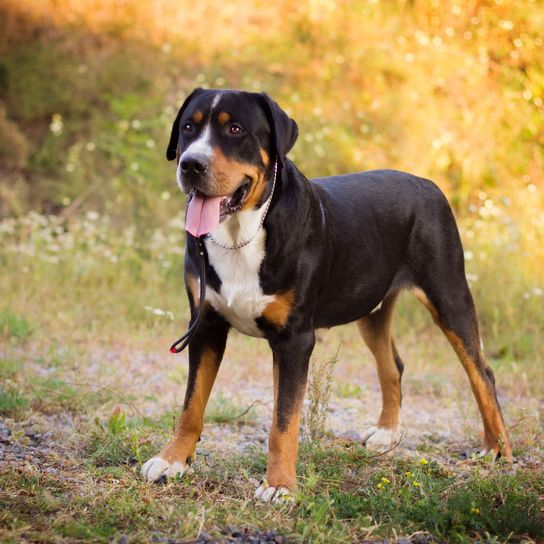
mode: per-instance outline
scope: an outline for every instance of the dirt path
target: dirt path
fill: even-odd
[[[462,372],[457,368],[439,369],[417,366],[414,370],[408,368],[404,376],[402,419],[402,438],[392,455],[408,456],[429,455],[444,464],[455,466],[479,451],[481,425],[476,406]],[[232,455],[258,444],[266,450],[273,403],[271,366],[266,345],[238,336],[228,349],[208,407],[209,417],[197,452],[203,455]],[[110,401],[97,409],[99,417],[107,418],[116,404],[130,416],[144,415],[156,419],[168,413],[178,414],[183,396],[187,371],[187,354],[182,354],[174,358],[169,354],[136,352],[121,347],[113,350],[95,350],[90,364],[65,370],[62,378],[85,389],[106,389],[113,393]],[[326,427],[335,436],[358,441],[363,432],[375,423],[381,406],[381,396],[376,372],[370,356],[362,351],[359,362],[348,347],[346,356],[341,355],[335,369],[327,415]],[[55,459],[64,457],[65,452],[78,447],[78,429],[80,416],[76,412],[62,411],[45,414],[35,413],[19,422],[0,420],[0,468],[14,465],[55,466]],[[542,447],[537,439],[544,399],[511,395],[508,390],[499,396],[517,453],[516,463],[534,466],[542,463]],[[38,374],[46,375],[53,370],[31,363]],[[316,357],[322,357],[326,345],[324,341],[318,347]],[[241,419],[236,417],[251,406],[249,416]],[[388,446],[374,445],[374,450],[383,451]]]

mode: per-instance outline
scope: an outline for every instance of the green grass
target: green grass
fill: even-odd
[[[219,394],[211,399],[207,407],[205,417],[205,422],[220,423],[236,422],[243,423],[250,423],[255,421],[252,405],[245,407],[237,403],[230,398],[223,395],[224,394]]]
[[[8,384],[2,384],[0,387],[0,415],[8,417],[20,417],[28,406],[29,404],[29,400],[22,396],[19,390],[14,385]]]
[[[264,461],[262,453],[255,451],[236,457],[214,456],[204,463],[195,462],[195,473],[164,486],[144,484],[124,458],[108,458],[113,465],[92,477],[86,475],[82,493],[61,479],[45,476],[31,477],[13,474],[0,474],[0,522],[16,535],[17,527],[32,522],[27,534],[38,540],[51,532],[64,537],[101,542],[125,534],[136,539],[147,539],[156,532],[175,538],[188,538],[195,535],[203,519],[207,531],[217,535],[223,526],[272,528],[291,537],[293,542],[353,542],[370,534],[383,538],[422,531],[433,535],[438,541],[471,542],[480,539],[502,541],[524,537],[536,540],[544,538],[544,529],[541,496],[544,489],[544,475],[522,470],[511,475],[507,467],[476,464],[465,474],[461,485],[453,473],[436,462],[419,459],[373,459],[360,447],[325,442],[319,447],[308,445],[302,448],[300,464],[300,490],[294,503],[269,507],[249,500],[253,491],[252,479],[261,477]],[[109,422],[103,435],[123,433],[125,424],[120,418]],[[103,445],[108,445],[111,437],[104,437]]]
[[[361,387],[355,384],[341,382],[337,382],[334,386],[335,391],[337,395],[343,398],[357,398],[361,393]]]
[[[106,388],[94,388],[82,383],[71,383],[58,377],[50,377],[46,378],[36,378],[29,386],[29,396],[32,401],[32,405],[35,410],[45,413],[53,413],[61,411],[82,412],[103,404],[108,400],[114,398],[112,392]]]
[[[472,459],[462,463],[437,434],[419,442],[408,458],[375,457],[356,445],[333,441],[324,430],[329,398],[350,403],[368,395],[373,383],[360,385],[362,343],[350,326],[323,333],[315,352],[303,433],[314,441],[302,444],[298,466],[300,493],[295,504],[271,507],[252,502],[253,491],[266,469],[266,457],[261,448],[242,448],[235,454],[207,446],[205,427],[193,473],[165,486],[146,485],[139,476],[140,464],[159,451],[171,435],[182,403],[187,371],[183,356],[172,358],[166,348],[185,326],[188,313],[180,275],[182,232],[176,218],[167,230],[134,238],[131,229],[111,228],[106,216],[92,215],[67,221],[33,214],[4,224],[0,259],[9,273],[0,276],[0,288],[5,295],[0,340],[0,415],[14,420],[9,441],[25,445],[25,426],[50,429],[61,434],[49,444],[60,451],[65,440],[69,447],[69,464],[58,466],[56,477],[8,471],[0,475],[0,540],[20,539],[107,542],[125,534],[135,541],[147,541],[155,534],[181,539],[194,538],[202,524],[207,532],[218,535],[227,526],[279,531],[297,542],[347,543],[373,537],[389,538],[421,532],[432,534],[438,541],[465,542],[543,539],[541,501],[544,485],[540,470],[542,425],[538,415],[538,400],[543,392],[540,364],[542,353],[537,324],[542,318],[536,294],[528,299],[521,295],[530,287],[527,279],[504,266],[510,280],[499,301],[479,282],[474,289],[487,348],[501,393],[524,402],[508,400],[506,406],[516,454],[524,460],[517,471]],[[451,406],[452,418],[462,419],[469,442],[478,427],[458,361],[424,309],[409,295],[402,296],[395,323],[397,344],[406,365],[404,382],[412,394]],[[242,372],[228,393],[214,390],[206,414],[206,425],[228,438],[248,426],[244,433],[256,433],[269,406],[231,393],[263,364],[266,349],[258,341],[233,334],[226,354],[233,373]],[[487,279],[489,258],[499,259],[501,247],[482,243],[488,260],[469,263],[472,271]],[[415,453],[428,457],[429,465],[421,465]],[[57,425],[63,420],[72,421],[68,428]],[[536,469],[525,460],[536,458]]]
[[[0,311],[0,337],[3,336],[8,338],[22,340],[28,338],[32,332],[32,328],[26,319],[7,308],[2,308]]]
[[[23,367],[23,362],[21,359],[11,358],[0,358],[0,378],[3,380],[14,377]]]
[[[149,440],[145,438],[145,427],[140,420],[127,419],[126,415],[117,408],[106,421],[102,421],[97,417],[94,422],[94,426],[90,431],[90,438],[86,447],[86,451],[89,461],[97,467],[108,467],[122,465],[131,465],[140,464],[150,457],[152,452]]]

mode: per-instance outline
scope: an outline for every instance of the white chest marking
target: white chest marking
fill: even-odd
[[[245,334],[256,337],[262,337],[263,333],[258,327],[255,321],[261,315],[267,304],[275,300],[275,295],[265,295],[262,291],[259,279],[259,270],[265,255],[265,245],[266,233],[263,227],[252,242],[239,250],[224,249],[216,244],[210,239],[206,239],[205,243],[210,263],[214,268],[222,282],[219,293],[208,287],[206,298],[219,313],[234,327]],[[239,211],[220,224],[212,233],[214,238],[219,242],[225,245],[235,244],[237,240],[243,240],[253,235],[259,223],[261,216],[261,210]],[[233,238],[232,232],[236,233]]]

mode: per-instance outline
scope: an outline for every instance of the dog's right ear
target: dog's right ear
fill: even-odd
[[[172,127],[170,139],[167,149],[166,154],[166,158],[170,161],[175,159],[178,145],[179,135],[179,126],[181,117],[184,111],[192,99],[202,92],[203,92],[203,88],[196,88],[190,93],[183,103],[177,114]]]
[[[286,112],[269,96],[265,92],[258,95],[261,100],[272,131],[272,140],[275,148],[276,158],[281,168],[284,164],[284,161],[287,154],[293,146],[298,136],[298,127],[296,122],[288,116]]]

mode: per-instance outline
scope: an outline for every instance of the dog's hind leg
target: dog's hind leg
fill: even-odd
[[[434,290],[430,288],[415,291],[417,298],[426,306],[454,349],[467,374],[482,417],[484,432],[484,447],[482,455],[492,452],[494,459],[502,455],[510,461],[512,457],[512,450],[497,398],[494,375],[483,354],[476,314],[474,305],[470,291],[463,274],[459,284],[454,289],[450,283],[447,288]]]
[[[497,398],[494,375],[483,354],[476,312],[472,296],[465,275],[463,250],[452,212],[444,199],[430,207],[431,217],[414,227],[409,250],[409,264],[413,280],[416,287],[415,293],[431,313],[434,320],[442,330],[457,354],[467,374],[482,417],[484,429],[484,452],[493,452],[495,457],[501,455],[510,460],[512,456],[511,447]]]
[[[377,424],[363,433],[362,442],[369,447],[393,447],[400,438],[400,411],[402,394],[401,389],[401,378],[404,366],[393,341],[391,328],[394,307],[398,293],[394,293],[387,296],[382,303],[381,307],[358,321],[358,327],[365,342],[371,351],[375,359],[382,392],[382,410]]]

